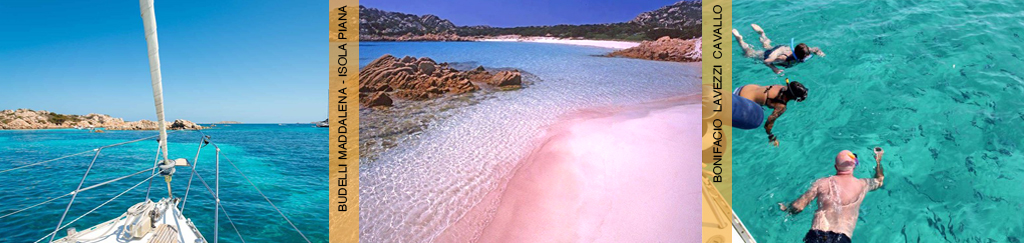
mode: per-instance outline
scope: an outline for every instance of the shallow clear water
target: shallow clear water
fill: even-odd
[[[307,124],[277,125],[248,125],[230,124],[203,131],[222,149],[221,164],[221,192],[222,203],[247,242],[300,242],[301,238],[226,161],[230,159],[237,166],[314,242],[327,242],[327,217],[324,211],[328,203],[323,197],[323,175],[328,171],[326,137],[327,130]],[[156,135],[156,131],[111,131],[96,133],[72,129],[57,130],[0,130],[0,170],[89,150],[102,146]],[[63,160],[0,174],[0,216],[69,192],[76,188],[94,154],[88,153]],[[156,139],[103,149],[85,182],[87,186],[142,170],[151,166],[155,157]],[[5,235],[1,241],[32,242],[51,232],[55,227],[70,197],[0,220],[0,234]],[[184,214],[193,221],[208,240],[213,241],[213,205],[211,196],[196,178],[189,194]],[[77,198],[64,223],[79,216],[146,178],[146,173],[81,193]],[[73,224],[80,230],[121,215],[129,207],[146,199],[146,183]],[[201,135],[194,131],[181,131],[169,134],[169,157],[194,160]],[[214,180],[214,147],[208,146],[201,150],[197,169],[212,188]],[[180,167],[172,182],[175,197],[183,197],[188,180],[188,169]],[[219,236],[221,242],[240,242],[231,225],[221,214]],[[158,177],[153,182],[151,198],[156,200],[168,195],[162,178]]]
[[[786,70],[787,77],[803,83],[810,91],[806,102],[792,104],[773,129],[781,142],[780,148],[769,147],[763,129],[735,130],[734,209],[759,242],[798,242],[811,227],[812,211],[789,217],[778,209],[777,202],[790,202],[806,190],[814,179],[834,174],[833,159],[838,150],[849,149],[864,157],[854,176],[872,177],[874,169],[870,149],[877,145],[885,148],[885,187],[867,195],[852,239],[862,242],[1019,242],[1024,234],[1024,187],[1024,142],[1024,100],[1019,98],[1024,92],[1024,24],[1024,3],[1017,1],[795,1],[735,1],[734,25],[752,45],[760,46],[749,24],[757,22],[776,43],[788,45],[791,36],[812,46],[821,46],[827,57],[816,57],[807,63]],[[768,68],[742,56],[734,39],[734,86],[753,83],[764,85],[783,83],[783,79],[772,74]]]
[[[368,242],[429,241],[455,222],[497,185],[532,148],[546,126],[567,113],[581,109],[641,103],[699,92],[699,65],[594,56],[609,53],[611,49],[554,44],[465,42],[381,43],[362,43],[360,51],[361,66],[387,53],[400,57],[404,56],[429,57],[438,62],[459,63],[469,69],[479,64],[489,68],[517,68],[536,76],[527,87],[518,90],[493,92],[476,98],[468,105],[440,108],[444,104],[422,108],[424,113],[439,113],[436,117],[423,121],[425,128],[404,136],[397,146],[378,153],[361,155],[361,239]],[[395,111],[363,111],[361,117],[389,115],[388,112],[407,114]],[[391,118],[396,124],[409,116],[396,116]],[[361,122],[360,127],[389,125]],[[384,139],[363,135],[362,140]]]

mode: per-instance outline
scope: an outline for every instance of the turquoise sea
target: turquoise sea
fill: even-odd
[[[327,130],[307,124],[223,124],[203,131],[222,149],[220,190],[223,205],[247,242],[302,242],[301,237],[279,215],[239,174],[226,160],[234,162],[312,242],[327,242],[327,222],[324,177],[328,171],[326,137]],[[0,171],[32,163],[90,150],[102,146],[156,135],[157,131],[111,131],[96,133],[72,129],[54,130],[0,130]],[[76,188],[94,154],[90,153],[0,174],[0,216],[14,211],[72,191]],[[155,139],[103,149],[85,182],[87,186],[152,167],[158,145]],[[44,205],[0,220],[0,242],[32,242],[53,231],[70,197],[66,197]],[[213,242],[214,212],[211,195],[196,178],[189,193],[184,214],[194,222],[207,240]],[[80,193],[66,219],[66,223],[140,182],[150,175],[146,173]],[[139,187],[127,193],[72,225],[80,230],[121,215],[128,207],[145,200],[148,184],[144,183]],[[169,134],[169,157],[194,159],[202,136],[198,131],[179,131]],[[214,187],[215,149],[211,144],[201,150],[197,169],[210,186]],[[184,196],[190,170],[179,166],[172,182],[172,190],[176,197]],[[219,242],[241,242],[225,215],[220,215]],[[161,176],[153,180],[151,196],[155,201],[167,196],[166,186]],[[63,229],[58,237],[66,235]]]
[[[886,178],[884,188],[867,194],[852,239],[857,242],[1021,242],[1024,232],[1024,149],[1024,45],[1024,2],[1004,0],[973,1],[734,1],[734,25],[752,45],[760,46],[749,24],[758,23],[776,44],[788,45],[791,38],[822,48],[828,57],[817,57],[804,64],[786,70],[786,77],[804,83],[810,92],[805,102],[792,104],[773,129],[781,142],[780,148],[770,147],[763,129],[735,130],[734,209],[759,242],[793,242],[801,240],[811,226],[813,205],[800,214],[791,216],[778,210],[776,203],[792,201],[805,191],[814,179],[834,174],[833,157],[845,148],[863,156],[854,176],[870,177],[874,172],[871,148],[879,145],[887,151],[883,161]],[[783,80],[761,64],[743,58],[737,43],[733,38],[734,84],[783,84]]]
[[[547,128],[560,118],[585,109],[611,109],[699,93],[699,64],[601,57],[615,50],[605,48],[541,43],[509,42],[365,42],[360,44],[360,67],[383,55],[428,57],[438,62],[448,62],[457,69],[466,70],[481,66],[488,69],[515,68],[523,71],[525,85],[522,89],[507,91],[483,90],[467,94],[419,102],[397,102],[395,107],[385,110],[360,109],[361,181],[361,239],[368,242],[429,242],[461,218],[499,184],[531,150],[539,146],[536,142]]]

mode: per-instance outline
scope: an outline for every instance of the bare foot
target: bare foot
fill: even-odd
[[[764,32],[762,28],[759,25],[755,24],[751,24],[752,29],[759,34],[764,34]]]

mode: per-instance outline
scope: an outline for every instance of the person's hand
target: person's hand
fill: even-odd
[[[779,207],[780,210],[782,211],[786,211],[787,209],[787,208],[784,203],[778,203]]]
[[[874,151],[875,155],[876,162],[880,162],[884,154],[884,150],[883,149],[879,147],[875,147]]]
[[[769,144],[775,147],[778,147],[778,137],[775,137],[775,134],[768,134],[768,144]]]
[[[775,72],[776,74],[780,76],[784,76],[785,74],[784,75],[784,70],[781,69],[777,69]]]

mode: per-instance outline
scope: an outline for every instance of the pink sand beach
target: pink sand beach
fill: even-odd
[[[439,242],[463,242],[471,239],[475,242],[697,242],[700,238],[700,106],[695,96],[661,101],[638,106],[609,108],[574,113],[548,128],[538,140],[538,145],[496,189],[492,191],[475,207],[434,239]]]

